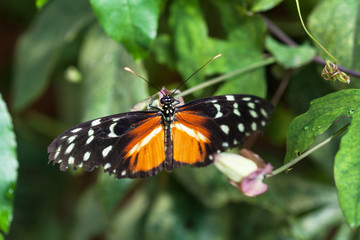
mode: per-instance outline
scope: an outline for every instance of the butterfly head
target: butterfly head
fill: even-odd
[[[173,121],[173,117],[175,110],[174,104],[175,100],[171,95],[164,95],[160,100],[160,102],[162,106],[161,111],[163,116],[164,122],[165,122],[169,123]]]
[[[170,95],[166,95],[164,96],[160,99],[160,102],[164,109],[165,108],[169,108],[170,105],[171,107],[174,102],[174,98]]]

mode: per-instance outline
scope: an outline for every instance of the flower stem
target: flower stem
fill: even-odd
[[[292,166],[309,155],[315,151],[328,143],[333,139],[346,131],[349,125],[349,123],[342,128],[336,132],[336,133],[317,145],[310,149],[291,161],[278,168],[273,171],[272,175],[268,175],[265,177],[271,177],[276,175],[288,169]]]
[[[211,86],[215,84],[226,80],[227,79],[240,74],[254,70],[258,68],[262,67],[275,63],[275,59],[274,57],[270,57],[264,59],[260,61],[245,67],[226,74],[220,76],[207,81],[200,84],[194,87],[188,89],[184,91],[177,95],[177,97],[182,97],[190,94],[198,90]]]
[[[307,29],[303,21],[301,14],[299,2],[298,0],[295,0],[296,2],[298,12],[301,23],[305,31],[312,40],[321,48],[325,51],[328,56],[329,56],[333,59],[336,64],[337,60],[337,59],[321,45],[310,33]]]

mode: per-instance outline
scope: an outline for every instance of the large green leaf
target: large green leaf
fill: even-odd
[[[147,97],[147,83],[134,75],[124,70],[124,67],[130,67],[140,75],[145,75],[141,64],[135,64],[132,58],[127,52],[121,44],[117,43],[107,36],[97,24],[89,32],[85,39],[83,47],[80,54],[80,67],[83,73],[84,81],[83,96],[83,120],[87,120],[105,115],[128,111],[134,104]]]
[[[140,0],[136,1],[116,0],[90,0],[96,15],[107,34],[117,41],[123,43],[136,60],[138,58],[143,58],[146,54],[152,42],[156,37],[157,34],[158,20],[160,12],[160,0]]]
[[[359,103],[360,99],[360,90],[356,89],[349,89],[329,94],[321,98],[312,101],[309,110],[305,113],[295,118],[290,125],[287,135],[287,150],[285,158],[285,162],[288,162],[300,155],[307,149],[314,140],[316,136],[322,133],[329,128],[330,125],[339,118],[345,116],[353,116],[355,112],[360,111],[360,107]]]
[[[21,110],[34,101],[46,88],[52,72],[58,61],[61,54],[64,44],[74,39],[79,31],[89,22],[93,15],[88,1],[84,0],[73,1],[71,0],[54,0],[48,3],[48,6],[41,11],[38,17],[21,39],[17,48],[15,62],[15,71],[13,91],[13,105],[16,110]]]
[[[309,29],[316,39],[317,38],[323,45],[329,51],[339,60],[339,64],[344,66],[350,69],[360,71],[360,62],[358,61],[360,54],[360,2],[357,0],[328,0],[319,2],[318,6],[314,9],[309,18]],[[320,56],[327,56],[318,46],[318,51]]]
[[[5,233],[8,233],[10,225],[12,221],[13,215],[13,206],[12,206],[16,183],[17,177],[17,170],[18,166],[16,150],[16,142],[10,115],[9,114],[5,103],[2,99],[1,93],[0,96],[0,161],[1,165],[0,168],[0,230]],[[0,238],[2,237],[0,233]]]
[[[358,215],[360,208],[360,181],[360,156],[359,152],[360,148],[360,113],[360,90],[356,89],[350,89],[332,93],[311,102],[310,110],[294,119],[289,128],[287,136],[287,152],[285,158],[285,163],[293,159],[307,149],[314,140],[316,136],[324,132],[335,121],[341,117],[351,117],[352,121],[348,131],[341,141],[341,146],[339,152],[337,153],[334,168],[335,179],[338,190],[339,200],[345,216],[350,226],[355,227],[360,225],[360,216]]]
[[[352,121],[347,133],[342,138],[339,150],[335,158],[334,172],[335,182],[337,187],[340,204],[346,218],[350,226],[354,228],[360,225],[360,117],[359,96],[356,103],[358,105],[353,109],[354,113],[352,116]]]
[[[280,64],[285,68],[298,68],[307,63],[311,61],[315,54],[315,49],[314,49],[310,46],[306,44],[299,46],[292,46],[292,47],[281,44],[274,39],[270,37],[266,37],[266,46],[268,49],[274,56],[278,62]]]

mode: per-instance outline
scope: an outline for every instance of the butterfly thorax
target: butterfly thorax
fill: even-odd
[[[162,106],[161,110],[164,124],[166,125],[170,125],[173,121],[175,109],[174,105],[173,105],[175,100],[174,99],[173,97],[169,95],[165,95],[164,97],[160,99],[160,102]]]

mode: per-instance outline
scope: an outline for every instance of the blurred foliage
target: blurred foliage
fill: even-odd
[[[324,58],[324,53],[310,41],[301,26],[294,1],[268,0],[231,0],[227,1],[181,0],[118,1],[112,0],[54,0],[20,1],[0,2],[0,20],[2,35],[0,63],[0,89],[13,121],[14,131],[4,101],[0,101],[0,193],[0,230],[7,239],[264,239],[360,239],[359,218],[360,199],[359,184],[360,146],[359,105],[359,78],[352,77],[349,85],[321,80],[321,67],[312,60],[314,54]],[[179,168],[170,173],[164,172],[147,179],[114,179],[100,170],[89,173],[78,171],[59,172],[58,167],[47,165],[47,146],[59,133],[80,122],[105,115],[128,111],[135,104],[155,92],[146,82],[123,70],[126,65],[158,87],[175,88],[208,60],[219,53],[223,54],[187,82],[185,88],[196,86],[215,77],[235,72],[258,63],[256,70],[234,75],[225,81],[197,91],[185,100],[220,94],[243,93],[276,99],[276,109],[265,135],[258,138],[253,148],[264,160],[278,167],[296,157],[346,126],[348,130],[342,138],[338,137],[293,167],[290,172],[265,179],[270,188],[266,193],[255,198],[244,197],[214,166],[199,169]],[[359,0],[331,0],[323,1],[301,0],[302,14],[312,34],[339,60],[338,64],[354,71],[360,72],[359,58],[360,54]],[[267,18],[299,45],[295,47],[288,43],[268,24]],[[17,162],[14,149],[17,144]],[[260,64],[268,59],[266,66]]]

